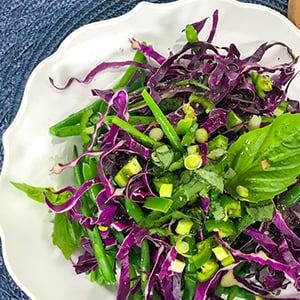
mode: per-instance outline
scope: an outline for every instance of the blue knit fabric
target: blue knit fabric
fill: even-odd
[[[0,110],[0,130],[1,136],[15,117],[21,101],[25,84],[30,74],[37,64],[55,51],[64,38],[77,28],[88,23],[118,16],[127,12],[133,8],[137,3],[142,1],[136,0],[83,0],[85,1],[76,0],[0,0],[1,13],[0,18]],[[9,275],[5,267],[2,256],[0,254],[0,300],[12,300],[29,299],[16,285]],[[287,4],[288,0],[239,0],[242,2],[255,3],[267,6],[276,10],[286,16],[287,14]],[[2,166],[3,156],[3,146],[1,141],[0,146],[0,170]],[[173,2],[173,0],[151,0],[148,2],[159,3]],[[2,253],[1,240],[0,242],[0,253]]]

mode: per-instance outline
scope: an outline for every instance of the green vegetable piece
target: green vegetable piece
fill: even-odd
[[[164,144],[160,145],[159,145],[151,155],[151,157],[154,163],[160,167],[164,169],[168,169],[174,159],[174,154],[173,150],[167,145]]]
[[[193,25],[189,24],[187,24],[185,28],[185,30],[186,38],[189,43],[193,43],[198,41],[199,40],[198,37],[197,31],[195,29]]]
[[[215,254],[216,258],[220,261],[223,266],[227,266],[231,264],[235,261],[234,258],[230,252],[230,251],[220,245],[218,245],[212,249],[212,252]]]
[[[242,216],[242,211],[241,202],[237,200],[235,200],[225,195],[222,195],[220,198],[220,202],[222,207],[223,207],[225,215],[225,218],[222,220],[226,221],[228,217],[231,218],[238,218]]]
[[[174,98],[166,98],[162,99],[160,103],[158,105],[161,110],[161,111],[166,112],[170,112],[175,111],[182,106],[183,102],[183,98],[176,97]]]
[[[129,66],[121,78],[118,82],[114,87],[113,90],[116,91],[120,89],[125,88],[128,84],[138,69],[136,66]],[[133,61],[145,63],[146,62],[146,58],[145,57],[141,51],[137,50],[133,58]]]
[[[201,143],[209,141],[208,140],[208,133],[206,129],[204,128],[200,128],[196,130],[195,135],[195,140],[198,142],[196,143]]]
[[[80,125],[69,125],[71,126],[67,126],[60,128],[58,128],[55,133],[55,136],[59,137],[63,137],[76,136],[80,135],[81,130]],[[85,131],[89,130],[87,131],[90,133],[91,128],[93,131],[93,127],[87,127]]]
[[[127,122],[116,116],[114,116],[111,122],[124,130],[134,137],[136,139],[147,146],[154,147],[158,142],[155,140],[149,137],[148,135],[144,134],[138,130],[133,126]]]
[[[110,285],[112,285],[116,283],[115,272],[114,274],[113,266],[110,260],[110,256],[106,253],[102,239],[100,235],[99,230],[97,226],[95,226],[93,230],[88,233],[90,240],[91,240],[92,248],[98,264],[100,273],[101,273],[105,281],[105,284]]]
[[[198,128],[199,125],[196,123],[194,123],[188,130],[184,136],[183,137],[181,143],[183,146],[187,146],[187,147],[191,145],[194,142],[195,138],[195,133]]]
[[[25,183],[11,182],[13,181],[9,182],[15,187],[20,190],[26,193],[27,196],[33,200],[38,201],[36,202],[44,203],[44,193],[47,189],[43,187],[36,187]]]
[[[227,118],[226,127],[228,129],[235,127],[236,127],[237,130],[241,128],[237,126],[242,123],[242,119],[239,117],[238,116],[233,110],[229,110],[229,113]]]
[[[142,243],[141,256],[141,288],[142,292],[144,292],[148,283],[148,277],[150,273],[151,269],[151,264],[150,251],[149,244],[148,240],[144,240]]]
[[[197,278],[200,282],[204,282],[207,281],[212,278],[219,268],[219,266],[217,262],[212,259],[209,260],[201,266],[201,271],[199,272],[197,272]]]
[[[247,199],[249,195],[249,190],[245,187],[241,185],[238,185],[235,190],[236,190],[236,193],[243,199]]]
[[[204,96],[202,94],[192,93],[189,98],[189,103],[196,103],[201,105],[205,111],[205,113],[209,114],[215,107],[214,103]]]
[[[215,149],[220,149],[227,150],[228,144],[228,138],[223,135],[217,135],[217,136],[208,142],[208,150],[211,151]]]
[[[193,154],[199,154],[200,152],[199,146],[197,145],[191,145],[187,147],[187,153],[188,155]]]
[[[272,199],[277,195],[286,190],[289,186],[295,182],[296,178],[300,173],[300,125],[300,114],[294,114],[286,113],[276,118],[271,124],[253,131],[248,132],[240,136],[240,138],[229,147],[227,154],[228,167],[234,170],[236,175],[226,181],[225,186],[226,190],[235,198],[242,198],[236,189],[239,186],[243,187],[248,190],[247,200],[251,202],[258,202]]]
[[[142,169],[142,168],[138,161],[136,157],[132,157],[119,171],[114,178],[114,181],[121,187],[125,187],[130,177],[139,173]]]
[[[38,201],[36,202],[44,203],[44,197],[47,196],[48,200],[52,203],[56,205],[60,205],[64,203],[71,198],[71,193],[67,191],[59,194],[56,194],[56,190],[50,187],[50,188],[41,187],[37,187],[23,183],[11,182],[12,185],[18,189],[26,193],[27,196],[33,200]]]
[[[160,185],[159,192],[159,196],[162,197],[171,198],[172,196],[173,188],[173,184],[169,183],[163,183]]]
[[[164,134],[162,130],[160,130],[162,129],[158,127],[156,128],[152,128],[149,133],[149,137],[153,139],[154,140],[159,141],[163,138]]]
[[[130,115],[128,120],[127,122],[131,125],[136,125],[149,124],[156,120],[155,119],[155,118],[151,116],[144,116],[134,115]],[[112,123],[112,119],[116,116],[114,115],[108,115],[105,119],[104,121],[109,125],[113,124]],[[91,122],[95,123],[99,118],[97,115],[95,119],[93,117],[91,118]]]
[[[79,124],[81,119],[82,119],[84,112],[92,110],[94,114],[95,113],[97,112],[104,113],[107,108],[107,104],[101,99],[99,99],[95,101],[95,102],[88,106],[82,109],[77,112],[70,115],[61,121],[51,126],[49,129],[50,134],[56,136],[58,131],[65,127],[74,125]]]
[[[151,96],[147,91],[148,90],[143,90],[142,95],[143,98],[149,107],[157,121],[160,125],[166,136],[169,140],[173,148],[181,152],[185,152],[181,144],[178,136],[175,130],[159,107]]]
[[[292,187],[280,198],[279,203],[280,207],[283,209],[287,209],[292,207],[299,202],[300,198],[300,184],[297,184]]]
[[[175,232],[180,235],[188,235],[190,232],[194,223],[189,219],[181,219],[183,220],[179,220],[175,229]]]
[[[255,203],[249,203],[246,207],[246,212],[250,215],[253,220],[263,222],[272,220],[274,214],[275,208],[274,202],[271,200],[269,200],[267,201]]]
[[[176,86],[190,86],[190,85],[201,88],[202,89],[207,90],[209,89],[208,86],[204,85],[204,84],[199,82],[199,81],[191,79],[186,79],[175,83]]]
[[[178,239],[175,246],[176,250],[179,254],[185,255],[190,249],[189,248],[189,244],[181,239]]]
[[[80,243],[83,233],[81,225],[77,222],[70,223],[68,219],[67,213],[60,213],[55,215],[54,220],[54,224],[52,236],[52,241],[53,245],[55,245],[61,250],[63,254],[66,259],[70,259],[71,256],[77,247],[79,247]]]
[[[90,141],[90,136],[86,133],[86,129],[88,125],[89,118],[92,116],[93,112],[92,108],[84,112],[80,121],[80,133],[83,143],[86,144]]]
[[[255,130],[259,128],[260,128],[262,121],[262,117],[257,115],[252,115],[248,121],[247,128],[250,130]]]
[[[263,300],[263,298],[256,296],[252,293],[243,288],[236,285],[235,285],[229,288],[229,290],[227,300],[234,300],[238,299],[249,300]]]
[[[277,117],[286,112],[287,112],[288,104],[288,102],[287,101],[283,101],[283,103],[282,101],[274,111],[274,116]]]
[[[176,259],[172,261],[170,266],[169,269],[170,270],[177,273],[183,273],[186,263],[178,259]]]
[[[195,170],[201,167],[202,163],[202,159],[201,155],[197,154],[190,154],[184,158],[184,165],[186,169],[191,170]]]
[[[177,124],[176,129],[176,133],[179,135],[183,135],[187,133],[187,132],[194,122],[194,120],[193,119],[185,118],[186,119],[181,119]]]
[[[167,213],[171,206],[173,202],[174,201],[168,198],[167,198],[152,196],[151,197],[147,197],[144,203],[144,207],[151,210],[160,212],[165,213]]]
[[[208,220],[205,222],[205,226],[208,232],[219,232],[220,236],[223,237],[227,237],[235,233],[236,229],[234,224],[231,220],[223,221]]]
[[[197,289],[198,283],[196,279],[191,277],[191,276],[186,275],[188,276],[184,276],[184,285],[183,289],[182,300],[193,300]]]
[[[84,180],[88,180],[94,178],[96,178],[98,175],[97,166],[97,162],[95,158],[90,157],[89,159],[88,157],[88,162],[83,162],[82,165],[82,171]],[[88,202],[92,203],[93,206],[96,202],[96,199],[98,194],[101,190],[102,189],[102,185],[98,184],[91,187],[88,191],[89,197],[90,195]]]
[[[140,208],[139,204],[133,201],[126,197],[125,200],[125,207],[127,212],[129,216],[133,218],[135,222],[139,224],[145,217],[145,214],[141,207]]]
[[[270,92],[272,89],[272,83],[269,76],[264,75],[260,75],[260,74],[256,72],[252,72],[251,74],[251,78],[256,90],[257,95],[262,99],[265,98],[265,92]]]
[[[202,266],[211,258],[212,252],[212,239],[210,238],[208,238],[204,240],[198,243],[197,242],[196,248],[197,246],[198,253],[194,255],[190,258],[190,262],[198,269]]]

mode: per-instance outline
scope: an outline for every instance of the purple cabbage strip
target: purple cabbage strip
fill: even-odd
[[[135,39],[133,37],[130,41],[133,49],[138,50],[140,50],[145,56],[145,57],[154,59],[158,64],[161,64],[165,62],[166,58],[162,55],[160,54],[151,47],[139,42]]]
[[[229,113],[228,110],[227,110],[220,108],[216,108],[211,111],[208,118],[204,123],[199,126],[203,128],[211,135],[216,131],[221,127],[226,126],[228,114]]]
[[[68,199],[65,203],[58,205],[53,204],[47,197],[48,196],[44,195],[44,199],[46,204],[52,211],[56,213],[60,213],[68,211],[74,207],[80,199],[81,196],[88,190],[93,186],[99,184],[100,182],[99,178],[95,178],[93,179],[87,180],[78,190],[74,192],[70,199]]]
[[[240,261],[247,261],[257,263],[268,266],[276,270],[284,272],[289,279],[293,282],[296,280],[297,276],[295,273],[295,270],[285,263],[278,262],[278,261],[268,256],[264,252],[247,254],[233,248],[220,237],[218,233],[216,233],[216,236],[221,245],[230,251],[234,258]]]
[[[150,65],[128,60],[129,61],[108,62],[103,62],[98,65],[88,72],[84,79],[80,79],[75,77],[71,77],[63,87],[59,87],[55,84],[53,79],[49,78],[50,83],[58,90],[62,90],[66,89],[75,81],[79,83],[88,84],[92,81],[97,74],[107,69],[112,68],[119,68],[129,66],[134,66],[142,69],[149,70],[153,72],[155,68]]]
[[[300,238],[289,228],[287,224],[278,210],[275,210],[275,213],[273,217],[272,222],[280,231],[280,232],[291,240],[293,244],[299,248],[300,246]]]

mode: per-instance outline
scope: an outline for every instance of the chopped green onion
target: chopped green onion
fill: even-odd
[[[248,122],[247,126],[249,130],[254,130],[260,128],[262,120],[261,116],[256,115],[252,115]]]
[[[186,169],[190,170],[194,170],[200,168],[202,164],[202,159],[201,155],[197,154],[191,154],[187,156],[186,156],[184,160],[184,165]]]
[[[149,132],[149,137],[153,139],[154,140],[159,141],[163,138],[164,134],[162,130],[160,129],[162,128],[158,128],[158,127],[156,128],[152,128]]]
[[[159,195],[160,197],[164,197],[171,198],[172,196],[173,188],[173,184],[169,183],[162,183],[160,186],[159,191]]]
[[[188,235],[192,229],[193,223],[190,219],[182,219],[180,220],[179,220],[175,229],[175,232],[180,235]]]
[[[138,161],[136,157],[132,157],[119,171],[114,178],[115,182],[121,187],[125,187],[130,177],[139,173],[142,169],[142,168]]]
[[[176,249],[179,254],[186,254],[189,250],[189,244],[181,239],[178,239],[175,246]]]
[[[208,139],[208,133],[206,129],[204,128],[200,128],[196,130],[195,135],[195,140],[199,143],[206,142]]]

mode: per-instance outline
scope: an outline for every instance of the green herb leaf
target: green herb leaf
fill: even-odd
[[[258,203],[251,203],[246,207],[246,211],[251,218],[256,221],[264,222],[269,221],[273,218],[275,207],[273,201],[267,201],[267,202],[256,204]]]
[[[225,185],[226,190],[234,197],[238,198],[242,198],[251,202],[258,202],[274,198],[274,196],[286,190],[288,186],[295,182],[296,178],[300,173],[300,114],[294,114],[286,113],[278,117],[269,125],[249,132],[243,135],[234,143],[230,147],[227,154],[228,166],[236,172],[236,175],[229,179]],[[237,191],[237,187],[243,191],[243,195],[239,195]]]
[[[55,214],[54,222],[54,226],[52,236],[52,240],[53,244],[57,246],[62,252],[65,258],[69,259],[74,251],[80,244],[81,238],[83,233],[82,228],[77,222],[72,222],[72,225],[69,221],[66,213]]]
[[[32,199],[38,202],[43,203],[44,203],[44,195],[45,193],[50,202],[56,205],[60,205],[64,203],[71,197],[71,193],[67,191],[59,194],[55,194],[56,192],[55,188],[49,187],[38,187],[26,184],[27,183],[21,183],[11,182],[16,188],[26,193],[27,196]]]
[[[27,196],[32,199],[38,202],[44,203],[44,196],[43,194],[46,190],[46,188],[42,187],[37,187],[29,185],[25,183],[23,183],[11,182],[12,185],[18,189],[26,193]]]

